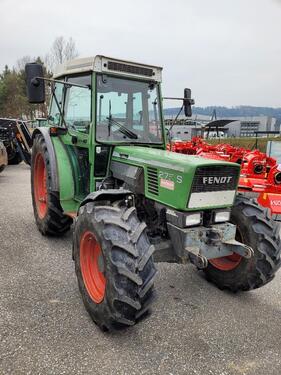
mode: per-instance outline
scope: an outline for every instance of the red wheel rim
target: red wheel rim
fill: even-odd
[[[231,255],[219,258],[209,259],[209,262],[216,268],[223,271],[229,271],[235,269],[240,263],[242,259],[242,256],[238,254],[233,254]]]
[[[219,258],[210,259],[209,261],[212,265],[214,267],[222,271],[230,271],[234,269],[239,266],[240,263],[243,258],[242,256],[236,253],[234,253],[231,255]],[[236,222],[236,234],[235,239],[240,242],[245,243],[243,234],[239,228],[239,224],[238,226]]]
[[[38,153],[35,158],[34,173],[34,193],[38,216],[42,219],[46,216],[47,210],[47,186],[46,182],[47,178],[46,168],[44,160],[42,154]]]
[[[101,303],[104,298],[105,292],[106,280],[101,268],[103,268],[103,258],[100,246],[96,239],[95,235],[91,231],[87,231],[81,236],[80,247],[80,264],[83,280],[87,291],[92,300],[96,303]]]

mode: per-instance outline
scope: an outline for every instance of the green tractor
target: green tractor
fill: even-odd
[[[147,315],[154,297],[155,261],[165,261],[183,263],[190,262],[205,272],[207,280],[211,281],[221,289],[228,289],[234,292],[251,290],[262,286],[271,280],[280,265],[279,230],[263,208],[259,207],[256,202],[236,195],[240,169],[236,164],[173,153],[166,150],[166,137],[163,119],[161,87],[161,68],[154,66],[119,60],[99,55],[93,58],[77,59],[61,65],[52,79],[43,78],[42,66],[31,63],[26,66],[28,96],[31,103],[42,103],[45,99],[45,81],[49,82],[52,95],[47,126],[34,129],[33,136],[31,175],[32,198],[36,224],[43,235],[62,235],[73,226],[73,256],[78,283],[84,304],[94,322],[103,330],[119,329],[133,325]],[[190,116],[192,101],[189,88],[184,90],[183,106],[186,115]]]

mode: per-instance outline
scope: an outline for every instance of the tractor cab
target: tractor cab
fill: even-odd
[[[45,82],[49,83],[52,94],[46,128],[52,138],[52,142],[57,152],[56,162],[59,176],[67,174],[68,188],[58,180],[62,207],[67,212],[76,212],[81,201],[90,192],[98,190],[110,171],[110,162],[116,146],[139,146],[166,150],[165,129],[163,123],[161,86],[161,79],[162,67],[129,62],[98,55],[94,57],[73,60],[59,66],[55,71],[53,79],[44,79],[42,67],[38,64],[30,63],[26,67],[28,95],[31,103],[42,103],[45,99]],[[186,97],[184,101],[185,112],[190,112],[191,101]],[[63,157],[62,143],[69,157]],[[33,138],[40,132],[39,128],[33,132]],[[72,183],[70,176],[74,176]]]
[[[58,67],[50,84],[52,94],[47,125],[52,135],[60,134],[68,146],[68,150],[77,160],[81,174],[89,173],[88,186],[78,187],[75,192],[76,198],[87,192],[95,190],[108,171],[108,161],[115,145],[140,145],[165,149],[165,135],[163,130],[162,103],[160,85],[162,68],[122,61],[102,56],[90,58],[73,60]],[[45,86],[42,73],[38,64],[27,64],[27,81],[32,83],[28,87],[30,100],[36,103],[44,101]]]
[[[160,85],[162,68],[122,62],[101,56],[87,59],[79,59],[59,66],[54,75],[55,80],[52,84],[52,90],[53,94],[50,107],[49,125],[61,127],[67,127],[70,133],[74,132],[78,134],[89,134],[92,138],[91,143],[98,144],[128,144],[149,145],[164,148],[164,137],[162,123],[161,98]]]

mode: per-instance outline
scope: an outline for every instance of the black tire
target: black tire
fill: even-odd
[[[234,269],[226,271],[216,268],[209,262],[208,266],[204,270],[208,281],[212,282],[221,289],[228,289],[234,292],[241,291],[247,291],[261,287],[272,280],[280,266],[280,248],[279,225],[272,220],[269,211],[258,205],[257,201],[252,199],[248,199],[238,194],[232,210],[230,221],[237,226],[238,240],[253,248],[254,256],[249,259],[242,258],[239,264]]]
[[[17,152],[15,152],[15,153],[12,157],[12,158],[8,160],[8,164],[11,165],[19,165],[17,164],[21,163],[22,159],[21,155]]]
[[[80,208],[74,231],[73,252],[78,283],[84,304],[93,321],[104,331],[117,330],[133,325],[147,314],[154,298],[154,279],[156,272],[152,256],[155,247],[150,244],[146,232],[146,225],[138,219],[135,208],[124,208],[109,206],[98,206],[91,202]],[[91,231],[100,245],[104,268],[103,273],[106,281],[104,294],[100,303],[95,302],[87,290],[81,270],[81,238],[86,231]]]
[[[31,186],[32,200],[34,215],[37,226],[39,230],[43,235],[60,236],[69,230],[72,224],[72,219],[64,214],[59,199],[59,192],[50,190],[51,183],[50,185],[51,178],[49,157],[45,141],[42,135],[36,135],[34,140],[32,149],[31,168]],[[43,158],[46,170],[46,178],[47,200],[47,208],[46,213],[44,217],[40,217],[38,213],[38,208],[36,203],[35,194],[34,184],[35,172],[35,159],[39,153]]]
[[[0,168],[0,173],[4,171],[5,167],[5,165],[1,165]]]

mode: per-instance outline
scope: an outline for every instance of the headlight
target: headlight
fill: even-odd
[[[229,221],[230,217],[230,211],[218,211],[220,212],[215,212],[214,222],[217,223],[225,222]]]
[[[185,221],[185,226],[190,226],[199,225],[201,222],[201,218],[202,216],[200,212],[198,213],[190,214],[186,216]]]

